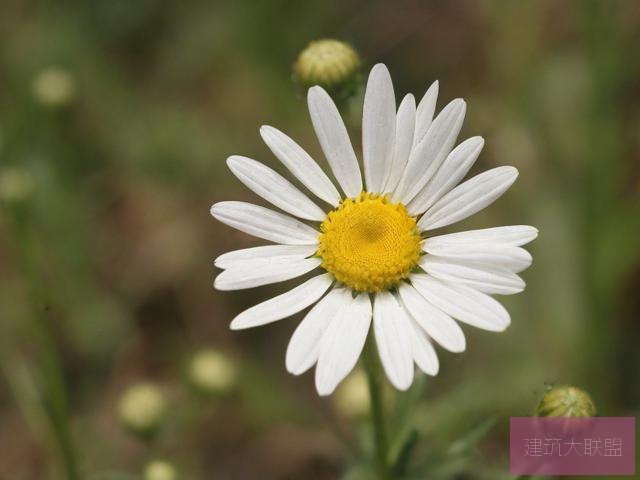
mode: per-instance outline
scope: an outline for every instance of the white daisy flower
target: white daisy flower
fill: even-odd
[[[489,331],[503,331],[511,322],[506,308],[489,295],[519,293],[526,285],[518,274],[532,263],[531,255],[520,247],[537,237],[537,230],[530,226],[506,226],[429,237],[429,231],[453,224],[481,210],[502,195],[517,178],[518,169],[508,166],[494,168],[459,184],[478,157],[485,141],[480,137],[469,138],[453,149],[465,116],[466,104],[462,99],[454,99],[433,119],[439,84],[434,82],[417,106],[413,94],[406,95],[397,110],[392,82],[387,67],[378,63],[369,75],[364,101],[362,134],[364,179],[345,125],[333,101],[320,86],[308,90],[308,104],[313,126],[342,194],[312,157],[290,137],[268,125],[259,130],[266,144],[297,180],[322,202],[323,208],[275,171],[249,158],[234,155],[227,160],[231,171],[249,188],[285,213],[240,201],[217,202],[210,211],[216,219],[239,230],[276,244],[233,251],[216,258],[215,265],[223,270],[213,283],[218,290],[243,289],[285,281],[314,271],[319,273],[300,285],[239,314],[231,323],[232,330],[255,327],[283,319],[314,305],[295,330],[286,353],[286,370],[298,376],[315,365],[315,384],[320,395],[330,395],[357,363],[372,323],[381,362],[389,380],[399,390],[407,390],[413,381],[414,363],[426,374],[435,375],[440,367],[433,342],[454,353],[466,350],[465,337],[458,321]]]

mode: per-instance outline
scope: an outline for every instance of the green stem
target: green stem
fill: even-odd
[[[376,468],[380,480],[392,480],[392,476],[389,461],[389,453],[387,433],[383,401],[382,382],[382,372],[378,357],[377,350],[374,341],[373,335],[369,334],[365,346],[363,356],[363,361],[368,379],[370,398],[372,428],[374,437],[375,457]]]
[[[50,430],[55,440],[61,466],[67,480],[79,480],[77,460],[71,436],[67,395],[60,357],[50,328],[48,310],[48,303],[37,272],[37,262],[34,257],[33,238],[27,225],[26,212],[18,210],[8,209],[13,234],[16,246],[28,285],[30,298],[32,305],[32,321],[31,326],[32,340],[37,346],[38,362],[38,383],[42,406],[48,417]]]

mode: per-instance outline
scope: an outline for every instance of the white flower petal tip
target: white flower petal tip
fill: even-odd
[[[340,309],[349,304],[351,300],[351,293],[346,289],[339,289],[335,288],[314,306],[298,326],[291,337],[286,353],[285,363],[287,371],[294,375],[299,375],[305,372],[315,364],[319,356],[321,340],[328,326]]]
[[[320,396],[330,395],[341,381],[349,374],[356,364],[365,343],[371,322],[372,310],[369,295],[361,294],[351,300],[344,306],[332,320],[322,338],[318,360],[315,373],[315,385]]]
[[[413,333],[412,338],[412,351],[415,363],[426,375],[435,376],[439,371],[439,361],[436,352],[427,335],[415,321],[411,319],[411,324]]]
[[[530,226],[528,227],[530,228],[532,233],[532,237],[530,241],[531,241],[537,238],[539,234],[539,230],[537,228]]]
[[[428,209],[438,200],[458,184],[461,179],[466,175],[477,159],[484,145],[484,139],[481,137],[473,137],[466,140],[456,147],[447,157],[436,173],[420,192],[414,198],[407,207],[410,214],[416,216],[422,213]]]
[[[530,266],[532,262],[532,257],[530,253],[520,247],[497,244],[491,244],[487,245],[465,244],[449,246],[431,242],[431,238],[427,238],[422,245],[422,249],[429,254],[459,262],[463,262],[468,265],[483,266],[493,268],[504,269],[517,274]]]
[[[389,292],[376,293],[373,310],[374,332],[380,358],[387,377],[392,385],[398,390],[405,391],[412,385],[414,373],[414,361],[412,353],[412,339],[413,333],[411,325],[406,313],[395,297]]]
[[[466,103],[461,99],[455,99],[447,105],[434,120],[424,136],[413,149],[402,177],[392,197],[396,201],[400,201],[407,204],[420,192],[437,171],[454,146],[462,125],[466,111]]]
[[[466,348],[466,340],[463,332],[461,328],[455,320],[441,310],[437,308],[425,298],[412,286],[408,284],[403,284],[399,289],[399,295],[404,306],[413,319],[430,337],[447,350],[454,353],[462,353]]]
[[[418,223],[418,227],[423,231],[443,227],[459,221],[472,215],[483,209],[502,195],[515,181],[518,175],[518,170],[511,166],[502,166],[482,173],[461,184],[442,197],[425,213]]]
[[[414,138],[413,143],[414,147],[421,141],[431,125],[436,106],[439,89],[439,81],[435,80],[425,93],[417,106]]]
[[[299,181],[315,195],[319,198],[333,206],[338,206],[341,196],[331,181],[320,167],[305,150],[289,137],[274,127],[268,126],[261,126],[260,131],[261,137],[273,153]]]
[[[429,274],[436,278],[453,283],[461,283],[484,293],[508,295],[519,293],[525,289],[525,282],[517,275],[505,269],[485,265],[475,264],[455,259],[434,256],[427,254],[421,258],[419,265]]]
[[[451,251],[459,248],[468,249],[475,247],[498,246],[519,247],[532,241],[538,236],[538,231],[535,227],[524,225],[514,225],[466,231],[430,237],[426,240],[423,245],[428,245],[429,248],[444,249]]]
[[[291,183],[275,171],[259,162],[242,156],[232,156],[227,159],[227,165],[237,178],[248,188],[280,209],[299,218],[315,221],[322,221],[327,214]]]
[[[394,191],[401,177],[407,162],[413,145],[415,124],[416,120],[416,105],[414,96],[408,93],[403,99],[398,109],[396,120],[395,145],[392,164],[384,191],[386,193]]]
[[[333,282],[331,275],[327,274],[323,274],[312,278],[291,290],[252,307],[237,315],[231,323],[229,327],[233,330],[245,329],[263,325],[288,317],[295,314],[316,302],[329,288]]]
[[[363,142],[363,160],[366,186],[368,191],[375,192],[381,192],[387,181],[393,159],[396,127],[396,110],[395,97],[391,77],[386,67],[382,64],[377,64],[372,69],[368,79],[364,100],[362,132]]]
[[[411,276],[412,284],[416,290],[437,308],[460,321],[484,330],[499,332],[503,331],[510,325],[511,319],[505,308],[497,301],[488,295],[463,285],[455,285],[424,274],[415,274]]]
[[[245,233],[278,243],[290,245],[317,245],[320,233],[311,227],[290,216],[256,205],[244,202],[234,201],[225,201],[214,204],[211,208],[210,212],[213,217],[222,222]]]
[[[337,180],[347,197],[355,198],[363,189],[362,179],[357,159],[346,128],[337,108],[327,92],[319,86],[314,86],[309,89],[307,97],[309,110],[314,128],[322,149]]]

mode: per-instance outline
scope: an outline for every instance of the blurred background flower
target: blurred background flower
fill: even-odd
[[[133,433],[140,435],[143,437],[149,437],[155,433],[162,423],[166,415],[167,407],[165,397],[159,387],[154,384],[146,382],[135,384],[128,388],[123,394],[119,402],[118,410],[120,419],[123,425]]]
[[[0,198],[6,202],[18,202],[27,199],[35,188],[33,176],[27,171],[19,167],[8,167],[0,171]]]
[[[166,461],[160,460],[153,460],[146,465],[144,472],[144,480],[177,480],[178,476],[176,471],[172,464]]]
[[[33,82],[33,91],[37,100],[44,105],[50,107],[60,107],[70,103],[73,99],[75,92],[75,87],[73,78],[67,71],[59,67],[48,67],[37,73]]]
[[[233,389],[237,381],[237,374],[236,367],[232,360],[223,353],[217,350],[211,349],[205,349],[196,353],[192,358],[188,367],[188,378],[192,385],[201,393],[209,395],[215,395],[227,393]]]
[[[508,470],[508,416],[532,415],[548,383],[578,385],[590,394],[601,416],[636,416],[640,410],[640,323],[640,248],[640,74],[636,51],[640,36],[640,11],[635,0],[399,1],[216,2],[167,0],[56,2],[3,0],[0,18],[0,178],[3,193],[0,202],[0,350],[3,376],[0,385],[0,471],[4,477],[37,480],[55,477],[63,463],[52,433],[66,438],[59,420],[68,409],[70,435],[81,472],[87,479],[107,471],[142,472],[150,458],[170,458],[185,479],[367,478],[366,467],[347,464],[367,426],[351,422],[328,400],[315,398],[312,374],[292,379],[283,367],[285,347],[300,317],[280,322],[267,329],[231,334],[227,325],[236,313],[288,289],[288,284],[231,293],[213,291],[213,258],[226,251],[257,245],[249,236],[223,228],[208,215],[209,205],[224,199],[258,201],[226,170],[225,159],[236,152],[281,169],[257,134],[261,124],[277,124],[319,159],[324,158],[309,126],[306,104],[290,78],[298,55],[314,40],[336,38],[355,48],[365,70],[381,60],[392,70],[397,95],[423,92],[436,79],[440,80],[439,108],[459,94],[470,105],[460,139],[482,134],[486,146],[471,174],[500,165],[515,165],[522,173],[514,188],[490,209],[465,221],[460,230],[520,222],[537,226],[541,234],[532,247],[535,265],[523,275],[528,285],[525,294],[502,299],[514,322],[501,337],[465,328],[469,347],[462,357],[439,351],[442,371],[398,398],[388,393],[394,421],[390,433],[398,451],[414,433],[420,437],[407,468],[429,478],[502,478]],[[171,400],[162,429],[152,445],[134,439],[117,420],[119,399],[127,387],[144,378],[156,379]],[[233,394],[196,402],[184,389],[184,359],[192,358],[205,345],[213,345],[230,357],[237,373]],[[42,378],[34,373],[49,365],[60,365],[67,402]],[[47,106],[36,84],[53,67],[45,88],[62,107]],[[58,399],[49,413],[33,407],[43,390]],[[44,324],[59,358],[51,362],[39,333]]]
[[[370,411],[369,396],[369,391],[366,374],[360,369],[356,369],[349,375],[336,391],[332,400],[338,413],[348,418],[357,418],[361,419],[366,417]]]

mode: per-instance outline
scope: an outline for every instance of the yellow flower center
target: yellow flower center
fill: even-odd
[[[356,199],[344,199],[337,208],[329,213],[321,225],[318,255],[322,258],[322,267],[334,275],[337,280],[354,290],[365,292],[377,292],[391,288],[408,276],[411,271],[417,264],[421,254],[420,242],[421,238],[414,218],[409,215],[404,205],[391,203],[388,197],[366,192],[362,192]]]

